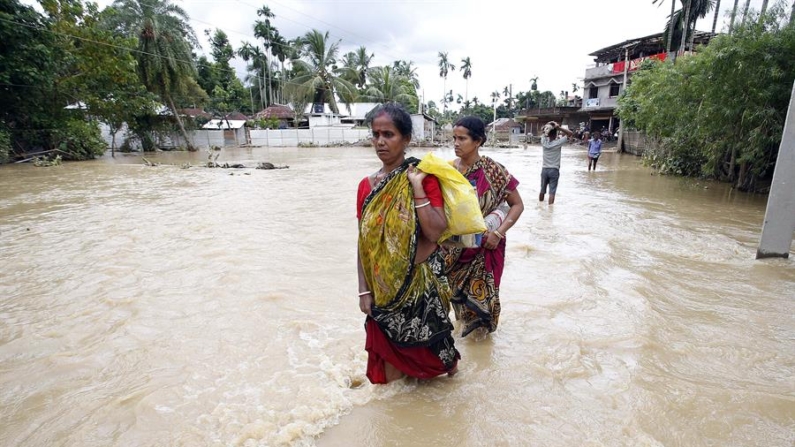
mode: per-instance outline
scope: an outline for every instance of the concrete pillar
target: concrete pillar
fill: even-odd
[[[795,83],[794,83],[775,168],[760,240],[757,252],[756,259],[775,257],[788,258],[795,230]]]
[[[619,92],[620,95],[622,89],[625,90],[628,86],[627,84],[628,80],[628,70],[629,66],[628,51],[628,48],[625,49],[625,62],[623,76],[623,82]],[[624,146],[624,138],[623,133],[626,126],[620,124],[617,146],[617,152],[622,154]],[[670,42],[670,36],[669,39]]]

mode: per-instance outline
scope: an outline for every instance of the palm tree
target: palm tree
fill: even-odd
[[[480,102],[478,98],[476,97],[474,97],[472,101],[474,107],[476,107],[478,106]]]
[[[671,11],[669,17],[669,24],[666,28],[667,30],[667,34],[666,53],[670,53],[672,45],[672,37],[674,33],[674,29],[675,23],[674,19],[675,9],[675,4],[676,0],[671,0]],[[655,4],[659,2],[660,5],[662,5],[664,0],[653,0],[651,4]]]
[[[746,2],[743,11],[743,16],[742,23],[745,24],[748,14],[750,5],[750,0],[746,0]]]
[[[284,63],[290,56],[290,48],[286,39],[276,30],[272,41],[272,54],[279,60],[281,73],[279,81],[279,98],[278,102],[284,104],[284,84],[286,80],[286,73]]]
[[[491,93],[492,103],[492,104],[496,104],[497,102],[500,98],[500,94],[498,90],[496,90]]]
[[[412,98],[408,90],[410,83],[406,78],[396,73],[393,67],[385,66],[383,67],[373,67],[368,70],[368,76],[370,80],[369,86],[365,93],[365,97],[369,100],[378,103],[399,103],[407,107],[410,105]]]
[[[759,18],[760,24],[763,19],[763,17],[767,9],[768,4],[768,0],[763,0],[760,12],[760,16]]]
[[[268,105],[273,104],[273,88],[268,88],[271,84],[269,80],[270,73],[270,64],[267,60],[271,51],[272,43],[274,39],[276,31],[271,24],[270,19],[275,18],[275,16],[267,6],[263,6],[257,10],[257,16],[264,17],[264,20],[259,20],[255,21],[254,30],[255,37],[263,39],[264,43],[266,62],[265,66],[266,70],[264,74],[264,83],[266,87],[266,91],[265,92]]]
[[[236,53],[246,62],[252,61],[247,66],[248,71],[253,73],[247,76],[247,80],[256,79],[257,85],[258,98],[261,109],[265,109],[263,89],[264,74],[267,62],[264,54],[258,46],[255,46],[247,42],[243,42],[243,43]]]
[[[470,57],[467,57],[461,60],[461,70],[463,74],[463,78],[464,78],[466,82],[465,93],[465,100],[468,100],[468,80],[471,76],[471,64]]]
[[[449,62],[447,52],[438,52],[439,61],[438,65],[440,70],[440,77],[444,78],[443,85],[443,91],[447,92],[446,91],[446,81],[449,71],[455,71],[455,66]],[[447,100],[446,102],[447,95],[445,94],[444,109],[445,113],[447,109]]]
[[[413,63],[412,61],[407,61],[400,60],[393,63],[393,68],[396,73],[406,78],[416,91],[420,88],[420,85],[416,67],[412,67]]]
[[[371,62],[374,57],[374,53],[367,54],[367,50],[365,46],[360,46],[355,53],[355,67],[358,72],[358,79],[357,86],[361,88],[365,86],[367,79],[368,70]]]
[[[328,102],[331,109],[334,113],[339,113],[336,98],[336,93],[349,106],[356,93],[355,86],[340,77],[335,75],[333,70],[339,50],[339,42],[329,43],[329,32],[323,33],[314,29],[305,34],[302,40],[302,47],[301,58],[293,61],[293,65],[299,73],[292,81],[300,94],[311,95],[314,103],[321,104]]]
[[[540,78],[537,76],[533,76],[535,77],[531,78],[531,90],[533,91],[537,91],[537,80]]]
[[[716,29],[720,7],[721,0],[716,0],[716,6],[715,4],[713,23],[711,31],[713,35],[714,33],[715,35]]]
[[[690,21],[690,14],[691,10],[692,0],[687,0],[684,7],[685,11],[684,14],[683,29],[683,33],[681,38],[680,45],[679,54],[684,54],[687,37]]]
[[[739,0],[734,0],[734,3],[731,16],[729,28],[729,34],[731,34],[734,28],[735,19],[737,14]]]
[[[119,13],[114,19],[120,32],[126,36],[136,38],[138,43],[137,66],[139,76],[147,90],[156,94],[171,108],[189,150],[194,150],[173,100],[174,95],[184,90],[197,73],[192,61],[192,49],[200,46],[194,31],[188,23],[189,17],[183,9],[167,0],[116,0],[112,5]]]

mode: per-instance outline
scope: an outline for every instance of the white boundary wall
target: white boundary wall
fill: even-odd
[[[250,130],[251,146],[290,147],[295,147],[301,144],[325,145],[334,144],[348,144],[355,143],[362,140],[369,140],[371,136],[369,129],[358,129],[335,127],[299,129],[265,130]]]
[[[357,129],[338,127],[322,127],[307,129],[257,130],[249,130],[250,146],[296,147],[302,144],[319,146],[337,144],[351,144],[372,138],[369,129]],[[187,133],[194,147],[202,149],[214,146],[223,147],[227,145],[237,145],[232,140],[225,140],[223,130],[194,130]],[[186,147],[184,139],[178,132],[168,135],[160,135],[156,142],[159,147],[167,148]],[[116,147],[119,148],[127,137],[126,126],[116,134]],[[101,124],[102,137],[107,143],[110,150],[111,137],[109,130],[106,125]],[[236,133],[241,144],[245,143],[245,129],[241,129]]]

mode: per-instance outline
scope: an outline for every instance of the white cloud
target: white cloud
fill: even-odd
[[[444,82],[438,77],[437,52],[446,50],[452,63],[459,67],[461,58],[470,57],[473,67],[469,87],[469,97],[477,96],[488,103],[490,92],[512,84],[514,93],[529,89],[531,76],[539,76],[539,88],[557,93],[562,90],[572,91],[572,83],[580,84],[586,68],[593,60],[588,54],[612,44],[662,31],[670,11],[670,0],[664,0],[661,6],[653,5],[651,0],[556,0],[552,2],[499,0],[244,0],[176,0],[191,17],[191,23],[204,47],[209,48],[203,30],[219,28],[224,30],[235,48],[243,41],[254,42],[253,25],[257,19],[256,10],[263,5],[269,6],[276,16],[273,23],[287,39],[296,37],[313,28],[329,32],[333,40],[342,40],[341,54],[362,45],[375,54],[375,65],[390,64],[397,59],[412,60],[417,65],[425,100],[440,101]],[[457,70],[449,74],[446,87],[464,95],[465,82]],[[724,13],[733,7],[733,1],[723,0],[718,30],[725,24]],[[711,30],[712,16],[698,22],[698,30]],[[242,61],[234,61],[234,65],[242,78],[244,67]],[[763,0],[751,0],[751,8],[759,9]],[[110,0],[99,0],[100,7],[112,4]],[[23,0],[29,5],[34,0]]]

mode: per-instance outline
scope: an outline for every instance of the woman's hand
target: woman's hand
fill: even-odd
[[[491,250],[496,249],[499,244],[500,239],[497,235],[489,231],[483,232],[483,239],[482,246],[487,249]]]
[[[407,172],[408,179],[412,185],[416,187],[421,185],[423,180],[428,175],[413,165],[409,165]]]
[[[371,293],[370,293],[360,296],[360,301],[359,305],[361,311],[369,316],[372,316],[372,311],[373,297]]]

